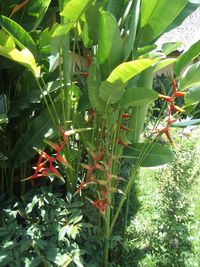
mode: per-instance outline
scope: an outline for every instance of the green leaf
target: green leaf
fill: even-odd
[[[193,2],[190,0],[189,0],[185,7],[182,10],[177,16],[174,21],[170,24],[166,31],[167,32],[177,27],[182,24],[185,19],[193,12],[198,8],[199,4],[195,3],[191,3]]]
[[[174,156],[172,150],[167,147],[157,144],[137,143],[128,148],[124,148],[123,156],[130,159],[133,163],[134,164],[138,164],[142,167],[151,167],[158,166],[166,164],[170,162],[174,159]]]
[[[174,73],[178,76],[180,75],[181,71],[193,61],[200,53],[200,40],[194,44],[186,51],[179,56],[175,64],[174,65]]]
[[[105,112],[106,108],[106,103],[100,98],[99,93],[99,88],[101,84],[100,70],[98,64],[94,63],[93,62],[89,69],[88,86],[88,94],[90,102],[92,107],[97,109],[97,110],[101,112]]]
[[[51,38],[50,47],[51,54],[56,56],[57,52],[58,53],[64,39],[69,31],[70,31],[74,24],[73,22],[69,22],[62,25],[58,25],[56,26]]]
[[[38,0],[36,1],[31,1],[32,6],[28,7],[27,12],[28,10],[28,15],[36,17],[36,20],[33,25],[32,30],[36,30],[39,25],[44,17],[45,14],[51,2],[51,0]]]
[[[22,163],[28,161],[32,156],[36,154],[36,152],[33,148],[33,147],[37,147],[41,149],[41,148],[45,146],[44,139],[51,138],[56,134],[58,130],[53,123],[48,111],[44,110],[41,114],[33,119],[28,130],[21,135],[21,136],[12,150],[11,153],[9,160],[10,160],[10,164],[13,168],[18,166]],[[61,104],[60,107],[57,104],[57,111],[59,115],[61,112]]]
[[[200,119],[190,119],[188,120],[189,119],[181,121],[180,122],[176,122],[170,125],[170,127],[178,127],[183,128],[189,126],[195,125],[199,125],[200,123]]]
[[[120,35],[120,31],[117,22],[112,14],[108,12],[104,11],[100,13],[99,20],[98,41],[98,47],[97,60],[101,67],[102,78],[104,79],[107,78],[110,73],[116,66],[122,62],[123,52],[123,46],[122,39]]]
[[[134,0],[136,1],[132,1],[132,4],[129,13],[131,16],[130,22],[128,26],[129,31],[127,32],[125,37],[124,40],[124,61],[126,61],[130,55],[130,54],[133,50],[136,34],[138,26],[139,17],[140,13],[140,0]]]
[[[5,160],[7,160],[7,157],[5,156],[0,152],[0,161]]]
[[[169,43],[164,43],[162,46],[162,50],[163,52],[166,56],[170,54],[178,48],[182,46],[182,43],[180,42],[167,42]]]
[[[60,13],[64,18],[64,24],[62,25],[58,25],[52,35],[51,44],[50,43],[51,54],[56,55],[59,50],[60,46],[61,46],[64,39],[67,34],[78,20],[82,14],[86,9],[92,1],[93,0],[86,0],[82,1],[78,0],[71,0],[67,1],[64,7],[62,12]]]
[[[137,50],[137,58],[152,51],[156,49],[157,47],[154,43],[153,45],[149,45],[141,47],[140,46]]]
[[[14,38],[6,33],[5,31],[1,30],[0,31],[0,45],[4,47],[16,48],[15,47],[15,45]]]
[[[127,82],[132,78],[144,70],[148,68],[158,61],[160,59],[142,59],[140,60],[136,60],[128,62],[123,63],[114,69],[106,81],[102,82],[101,86],[100,87],[100,97],[105,101],[112,104],[112,103],[116,103],[121,97],[124,91],[124,88]]]
[[[142,87],[139,87],[135,88],[127,88],[119,102],[120,106],[133,107],[137,107],[144,106],[152,102],[158,98],[158,93],[151,89]]]
[[[10,59],[24,66],[30,70],[36,78],[40,76],[40,67],[38,67],[36,63],[32,53],[26,48],[20,51],[19,50],[15,48],[11,48],[0,46],[0,55]]]
[[[196,103],[200,102],[200,85],[196,86],[195,86],[189,89],[184,97],[185,102],[185,106],[189,106],[194,104],[198,104]]]
[[[2,15],[1,17],[0,15],[0,24],[10,35],[14,37],[17,44],[23,49],[25,48],[29,50],[35,57],[37,54],[37,49],[35,44],[33,40],[29,34],[17,23],[9,18],[6,17]]]
[[[174,63],[174,61],[175,63],[177,59],[175,58],[166,58],[168,59],[164,59],[159,62],[155,65],[154,72],[156,72],[163,69],[164,68]]]
[[[160,36],[170,25],[184,8],[188,2],[188,0],[175,0],[177,1],[171,0],[144,0],[142,1],[141,10],[141,29],[138,36],[138,41],[141,45],[142,44],[153,41],[154,40]]]
[[[81,15],[86,9],[93,1],[94,0],[86,0],[82,1],[78,0],[68,0],[65,5],[61,13],[59,14],[62,16],[67,20],[71,21],[75,23],[79,18]]]
[[[72,258],[68,255],[70,254],[65,254],[61,256],[59,262],[60,263],[59,266],[64,267],[70,266],[68,265],[72,262]]]
[[[99,21],[99,16],[100,12],[99,11],[100,5],[97,3],[95,3],[88,8],[85,13],[85,20],[83,28],[83,41],[85,46],[88,47],[92,46],[97,44],[98,37]]]
[[[58,240],[61,241],[63,240],[67,232],[68,225],[66,225],[62,227],[59,232],[58,236]]]
[[[0,124],[7,123],[8,123],[8,119],[6,114],[0,114]]]
[[[200,83],[200,74],[199,76],[200,70],[200,62],[197,62],[186,69],[186,70],[183,74],[180,80],[180,84],[179,86],[181,90],[183,90],[194,86]]]
[[[34,258],[31,262],[30,267],[38,267],[39,265],[40,264],[44,262],[44,260],[45,260],[43,256],[38,256]]]
[[[28,250],[28,247],[29,249],[32,245],[32,240],[30,239],[23,239],[20,243],[20,250],[23,254],[23,252]]]

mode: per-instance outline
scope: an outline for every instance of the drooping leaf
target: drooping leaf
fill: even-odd
[[[0,15],[0,25],[12,36],[13,36],[17,44],[23,49],[28,49],[35,57],[37,53],[37,49],[35,43],[30,35],[17,23],[13,20],[2,15],[1,17]]]
[[[196,86],[195,86],[189,89],[184,97],[185,102],[185,106],[189,106],[194,104],[198,104],[196,103],[200,102],[200,85]]]
[[[158,47],[154,44],[152,45],[148,45],[143,47],[139,47],[137,50],[137,58],[152,51],[156,49]]]
[[[184,8],[188,2],[188,0],[175,0],[177,1],[171,0],[144,0],[142,1],[141,10],[141,29],[138,36],[138,43],[142,44],[150,42],[154,40],[162,34],[170,25]]]
[[[174,63],[174,61],[175,63],[177,59],[175,58],[167,58],[165,59],[164,59],[159,62],[155,65],[154,72],[156,72],[163,69],[164,68]]]
[[[9,158],[10,162],[10,164],[13,168],[18,166],[22,163],[25,162],[31,158],[37,152],[32,147],[36,147],[40,149],[44,147],[46,145],[43,141],[44,139],[51,138],[55,135],[58,131],[53,123],[48,111],[44,110],[41,114],[33,119],[31,124],[29,128],[19,139],[11,152],[11,154]],[[59,106],[57,105],[56,107],[58,114],[62,114],[61,109],[61,105]]]
[[[58,52],[60,48],[65,37],[69,31],[70,31],[74,24],[73,22],[68,22],[62,25],[57,25],[52,35],[52,36],[50,44],[50,50],[52,55],[56,55]]]
[[[93,0],[86,0],[82,1],[78,0],[70,0],[68,1],[67,1],[64,7],[62,12],[60,13],[63,18],[64,16],[64,24],[62,25],[58,25],[52,35],[52,38],[50,46],[51,48],[51,54],[56,55],[64,39],[67,34],[78,20],[82,14]]]
[[[133,163],[134,164],[139,164],[139,166],[144,167],[150,167],[163,165],[168,163],[172,161],[174,157],[171,149],[167,147],[163,146],[159,144],[155,144],[137,143],[128,148],[124,148],[123,156],[130,159]]]
[[[162,46],[162,50],[163,52],[166,56],[170,54],[178,48],[182,46],[182,43],[180,42],[170,42],[168,43],[164,43]]]
[[[178,122],[176,122],[170,125],[170,127],[177,127],[184,128],[188,126],[196,125],[200,125],[200,119],[188,119]]]
[[[200,41],[198,41],[194,44],[186,51],[179,56],[175,64],[174,65],[174,73],[178,76],[180,75],[181,71],[195,59],[200,53]]]
[[[39,77],[40,75],[40,67],[38,66],[37,65],[33,56],[31,52],[26,48],[22,50],[21,51],[15,48],[9,48],[0,46],[0,55],[1,55],[14,61],[24,66],[30,70],[33,74],[34,76]]]
[[[126,61],[130,55],[131,51],[133,50],[134,44],[135,39],[138,26],[139,17],[140,13],[140,4],[141,0],[135,0],[137,1],[132,1],[131,7],[129,12],[131,16],[131,17],[128,29],[130,30],[126,33],[126,35],[124,41],[124,61]]]
[[[100,12],[99,11],[100,5],[97,3],[96,3],[88,7],[85,13],[85,20],[83,28],[83,40],[84,44],[86,47],[90,47],[92,45],[96,45],[97,43],[98,38],[99,20],[99,16]]]
[[[127,88],[119,102],[120,106],[133,107],[137,107],[144,106],[152,102],[158,98],[158,93],[157,93],[153,90],[148,88],[139,87],[135,88]]]
[[[122,39],[120,35],[120,31],[117,22],[112,14],[108,12],[104,11],[103,10],[100,14],[99,19],[98,42],[98,47],[97,60],[101,67],[102,79],[103,79],[107,78],[111,71],[118,65],[122,62],[123,50]]]
[[[195,3],[195,1],[193,1],[189,0],[187,4],[185,6],[177,16],[174,21],[170,24],[166,31],[167,32],[177,27],[182,24],[185,19],[193,12],[198,8],[199,4],[199,3]],[[198,0],[197,0],[197,2],[200,1]]]
[[[183,74],[180,80],[180,86],[179,86],[181,89],[182,90],[195,86],[199,84],[200,84],[200,62],[197,62],[186,69],[186,70]]]
[[[14,39],[11,35],[9,35],[5,32],[6,31],[0,30],[0,45],[4,47],[6,47],[15,48],[15,44]]]
[[[143,71],[144,70],[148,68],[158,61],[160,59],[140,59],[142,60],[137,60],[123,63],[114,69],[106,81],[102,82],[100,89],[100,96],[103,100],[108,102],[109,103],[116,103],[121,97],[124,91],[124,88],[127,82],[132,78]]]
[[[88,94],[90,102],[92,107],[97,109],[97,110],[101,112],[105,112],[106,107],[106,103],[100,98],[99,93],[99,88],[101,84],[100,70],[98,65],[96,63],[92,63],[89,70],[88,85]]]
[[[28,7],[27,12],[28,10],[28,14],[31,14],[32,18],[34,16],[36,19],[33,25],[32,30],[36,30],[39,25],[44,17],[45,14],[51,2],[51,0],[36,0],[38,1],[34,1],[31,3],[32,5]]]

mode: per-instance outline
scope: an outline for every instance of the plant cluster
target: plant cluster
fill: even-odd
[[[100,254],[93,257],[93,253],[98,250],[101,242],[100,238],[96,239],[98,235],[98,229],[93,229],[92,225],[83,222],[83,218],[82,209],[83,203],[78,201],[72,202],[70,194],[66,200],[61,194],[54,192],[50,186],[32,190],[25,194],[22,199],[15,202],[1,202],[1,220],[0,235],[1,239],[0,244],[0,266],[69,266],[94,266],[95,260],[98,267]]]
[[[169,127],[181,127],[200,124],[200,119],[178,122],[182,109],[177,107],[177,99],[180,95],[185,101],[184,105],[192,109],[199,101],[199,88],[200,80],[197,74],[200,68],[199,63],[192,63],[199,54],[199,40],[177,58],[169,59],[168,55],[180,46],[180,43],[165,44],[159,52],[154,42],[165,32],[179,25],[200,3],[196,1],[184,0],[173,1],[159,0],[141,0],[131,1],[123,0],[116,4],[114,0],[57,0],[20,1],[16,4],[11,0],[0,2],[0,54],[2,61],[0,68],[0,121],[1,125],[0,132],[2,141],[0,151],[1,185],[0,190],[7,195],[23,195],[33,187],[48,185],[51,181],[64,196],[71,194],[72,198],[83,203],[82,211],[87,222],[97,226],[100,230],[103,241],[101,262],[99,266],[108,267],[112,262],[113,245],[122,239],[114,235],[121,210],[126,202],[125,220],[122,232],[125,232],[129,210],[129,195],[140,167],[151,167],[166,164],[173,160],[174,155],[170,145],[159,144],[159,137],[164,133],[172,144]],[[162,105],[168,115],[164,128],[159,129],[157,121],[149,132],[146,138],[142,138],[149,105],[160,98],[170,106]],[[152,87],[154,74],[169,64],[173,64],[174,79],[170,85],[173,89],[173,96],[164,96],[156,92]],[[120,177],[120,171],[126,160],[132,165],[128,177]],[[165,10],[165,16],[160,16],[161,10]],[[35,172],[30,168],[35,167]],[[38,151],[39,157],[35,156]]]
[[[199,157],[197,153],[197,146],[195,142],[196,139],[184,137],[175,137],[177,145],[175,152],[175,160],[166,167],[161,170],[154,170],[149,173],[149,184],[145,191],[151,186],[155,187],[152,192],[147,192],[145,203],[140,196],[139,198],[143,205],[134,219],[133,217],[127,230],[127,239],[126,243],[130,251],[130,259],[135,265],[142,266],[198,266],[198,259],[194,260],[196,253],[192,240],[195,233],[191,231],[195,224],[195,212],[190,208],[194,198],[193,190],[197,185],[199,177],[199,170],[198,165]],[[140,178],[144,179],[148,175],[148,171],[145,176]],[[140,194],[145,194],[144,191]]]

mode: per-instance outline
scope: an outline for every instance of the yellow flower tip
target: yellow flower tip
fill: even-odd
[[[185,112],[185,110],[176,105],[172,105],[171,108],[172,110],[177,111],[183,113],[181,112]]]
[[[177,148],[176,144],[172,142],[171,144],[174,149],[178,149]]]

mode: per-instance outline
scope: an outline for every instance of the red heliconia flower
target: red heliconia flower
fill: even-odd
[[[159,97],[169,103],[170,103],[170,107],[171,111],[184,112],[184,110],[179,107],[173,104],[175,103],[173,102],[176,97],[182,97],[187,93],[185,92],[177,91],[177,86],[175,81],[173,77],[172,76],[172,81],[173,95],[171,96],[167,96],[159,94]]]
[[[171,110],[173,110],[179,112],[184,112],[184,110],[178,106],[173,104],[170,106]]]
[[[175,81],[174,77],[171,77],[172,85],[173,90],[174,94],[176,93],[177,89],[176,81]]]
[[[173,97],[167,96],[160,94],[159,93],[159,97],[167,102],[172,103],[173,99]]]
[[[169,126],[168,123],[165,127],[159,130],[158,136],[162,136],[160,135],[165,134],[171,145],[174,146],[174,144],[171,138],[169,131]]]
[[[87,57],[87,61],[89,67],[92,63],[92,58],[91,54],[88,54]]]
[[[81,73],[84,78],[87,79],[89,75],[89,72],[83,72]]]
[[[97,200],[93,202],[92,201],[92,205],[100,211],[102,215],[105,215],[106,209],[108,205],[110,205],[109,201],[106,199],[99,199]]]
[[[130,130],[126,127],[122,125],[120,125],[120,130],[124,131],[128,131]]]
[[[119,144],[125,147],[128,147],[128,144],[127,144],[122,140],[120,136],[118,136],[117,139],[118,144]]]
[[[130,114],[124,113],[122,114],[122,118],[129,118],[130,116]]]
[[[176,91],[173,96],[176,97],[180,97],[185,96],[186,92]]]
[[[93,120],[95,116],[95,110],[91,110],[91,112],[87,122],[88,126],[90,126],[92,121],[93,121]]]
[[[69,136],[71,132],[69,131],[65,132],[60,130],[63,140],[60,145],[50,141],[46,141],[47,144],[56,151],[55,157],[48,154],[43,150],[38,150],[39,155],[37,164],[36,166],[34,175],[31,176],[23,180],[27,180],[34,179],[46,176],[53,175],[57,177],[58,177],[64,181],[64,180],[62,177],[62,176],[53,164],[56,162],[59,162],[66,166],[71,168],[71,166],[68,162],[68,161],[63,158],[60,154],[61,151],[66,143],[67,137],[68,134]],[[44,160],[44,161],[41,160],[45,159]]]

